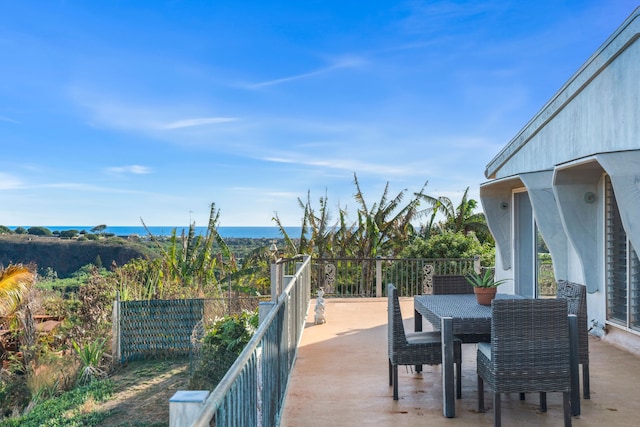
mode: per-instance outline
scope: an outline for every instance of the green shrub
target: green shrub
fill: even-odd
[[[79,232],[80,231],[73,229],[69,229],[71,230],[64,230],[59,233],[59,237],[62,238],[73,238],[77,236]]]
[[[472,258],[476,255],[480,255],[482,265],[491,266],[495,265],[495,250],[491,245],[485,244],[481,244],[472,231],[465,236],[463,233],[457,232],[446,231],[441,234],[437,234],[431,235],[429,239],[416,238],[408,245],[402,253],[402,256],[408,258]]]
[[[217,385],[238,357],[257,329],[258,323],[258,312],[244,312],[240,315],[226,316],[216,322],[203,338],[200,356],[200,362],[191,375],[190,384],[190,389],[200,389],[213,390]]]
[[[14,412],[21,412],[27,405],[31,398],[31,394],[27,385],[25,376],[11,372],[11,370],[0,370],[0,419],[11,416]]]
[[[100,412],[88,411],[83,408],[85,402],[94,401],[104,401],[112,395],[114,386],[111,380],[102,380],[76,388],[59,396],[47,400],[36,406],[27,414],[17,417],[0,420],[0,427],[19,427],[62,426],[97,426],[108,416],[108,412]]]
[[[53,233],[48,228],[39,226],[33,226],[35,227],[30,227],[27,231],[28,234],[34,235],[47,236],[51,236]]]

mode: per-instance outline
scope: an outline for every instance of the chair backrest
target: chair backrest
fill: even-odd
[[[497,381],[503,382],[498,387],[501,393],[511,388],[515,391],[567,391],[570,386],[569,357],[570,347],[567,302],[561,299],[506,299],[492,301],[491,363],[496,373]]]
[[[388,284],[388,348],[389,358],[393,359],[395,351],[399,348],[406,346],[407,343],[400,306],[398,298],[397,289],[393,284]]]
[[[568,306],[568,313],[577,315],[578,326],[578,354],[580,363],[588,363],[588,326],[587,319],[588,315],[587,311],[586,290],[586,286],[564,280],[557,280],[557,298],[566,299]]]
[[[434,275],[432,279],[432,292],[434,295],[447,294],[474,294],[473,286],[469,283],[464,275]]]

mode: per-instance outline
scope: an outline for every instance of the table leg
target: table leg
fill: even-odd
[[[423,329],[422,315],[416,310],[414,308],[414,331],[417,332],[421,332]],[[422,365],[417,365],[416,364],[415,369],[418,373],[422,371]]]
[[[581,410],[580,405],[579,371],[578,344],[578,332],[577,315],[569,315],[569,327],[570,349],[570,372],[571,394],[571,415],[574,416],[580,415]]]
[[[444,317],[441,321],[442,354],[443,406],[443,413],[445,417],[451,418],[455,417],[454,379],[454,366],[453,329],[453,319],[449,317]]]

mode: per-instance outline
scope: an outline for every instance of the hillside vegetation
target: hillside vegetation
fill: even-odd
[[[140,243],[116,237],[94,240],[80,240],[38,236],[31,235],[3,234],[0,238],[0,264],[6,266],[12,264],[36,264],[40,271],[45,268],[52,268],[60,278],[68,277],[82,267],[88,264],[95,264],[98,258],[103,265],[108,268],[114,263],[120,267],[126,264],[133,258],[153,258],[158,256],[156,251]]]

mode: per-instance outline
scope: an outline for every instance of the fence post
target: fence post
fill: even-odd
[[[120,326],[120,292],[116,290],[116,298],[113,304],[112,319],[112,360],[120,363],[121,359],[121,355]]]
[[[190,390],[186,391],[177,391],[170,399],[170,427],[189,427],[197,420],[200,415],[203,406],[210,392],[206,390]]]
[[[275,303],[278,299],[280,293],[279,280],[279,270],[280,266],[275,262],[273,262],[270,267],[271,279],[271,301]]]
[[[382,297],[382,264],[381,257],[377,255],[376,260],[376,297]]]

